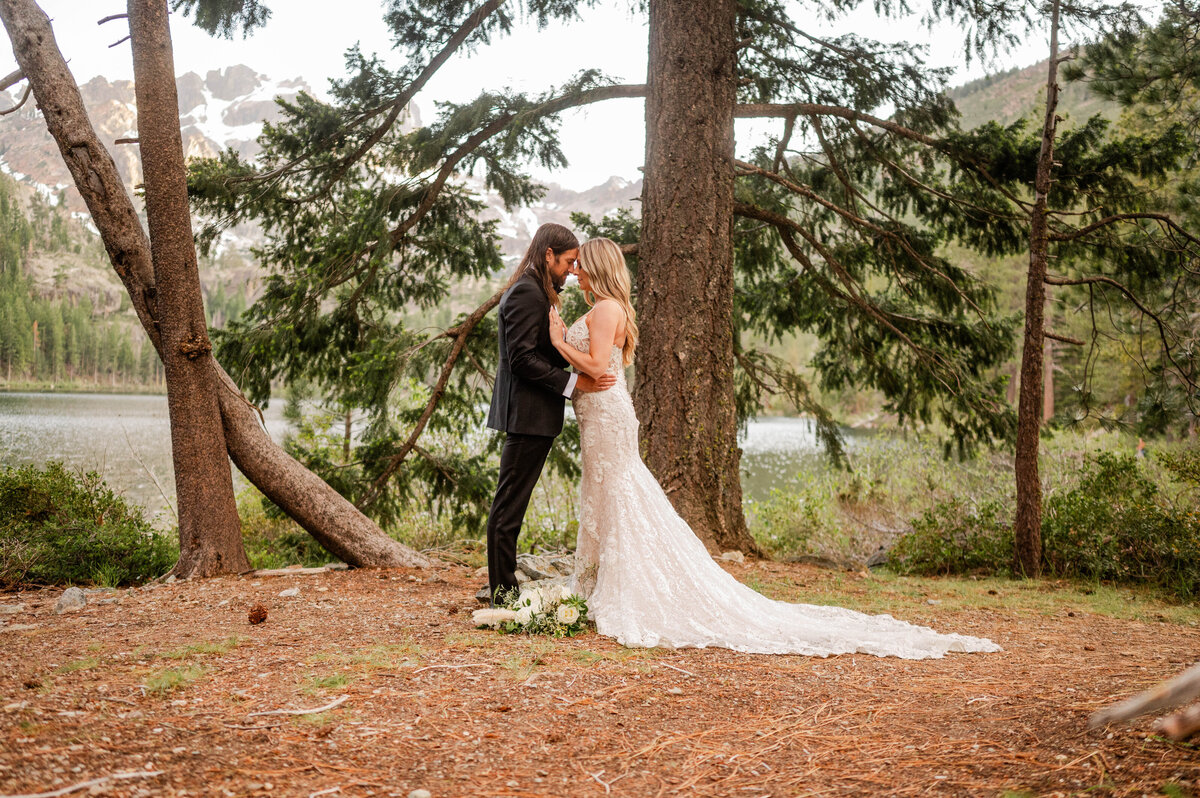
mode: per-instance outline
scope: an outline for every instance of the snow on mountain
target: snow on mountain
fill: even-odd
[[[481,180],[470,178],[467,183],[483,197],[489,208],[483,218],[498,220],[497,229],[501,237],[500,248],[505,260],[520,257],[537,227],[546,222],[555,222],[574,228],[570,218],[572,212],[583,212],[598,222],[603,216],[615,214],[619,208],[629,209],[637,216],[640,211],[641,180],[631,182],[621,177],[613,176],[603,184],[579,192],[550,182],[547,186],[547,191],[541,199],[525,207],[506,210],[496,193],[486,191]]]
[[[256,140],[264,124],[282,117],[275,98],[292,99],[310,87],[301,79],[274,80],[241,63],[201,75],[191,71],[176,78],[183,148],[187,157],[213,157],[230,147],[245,159],[260,151]],[[539,224],[554,221],[571,227],[570,212],[581,211],[597,219],[622,207],[637,210],[642,184],[614,176],[600,185],[579,192],[551,182],[543,198],[525,208],[505,209],[497,194],[486,190],[482,180],[469,176],[468,183],[489,205],[484,218],[497,219],[501,250],[506,258],[520,256]],[[31,101],[15,113],[0,118],[0,170],[56,202],[61,197],[72,212],[86,220],[86,208],[38,111]],[[81,94],[101,141],[111,153],[130,193],[143,179],[137,144],[116,144],[116,140],[137,138],[137,115],[133,81],[95,78],[80,86]],[[227,245],[245,253],[256,241],[257,231],[248,227],[229,232]],[[403,126],[409,130],[420,125],[419,110],[413,105]],[[0,91],[0,108],[10,108],[19,97]]]
[[[291,99],[310,88],[300,79],[275,81],[242,64],[219,70],[210,70],[203,78],[192,71],[177,78],[183,144],[186,157],[211,157],[230,147],[245,157],[259,151],[256,141],[264,122],[277,120],[281,114],[274,98]],[[74,188],[69,174],[33,102],[0,121],[0,169],[52,196],[66,187],[66,203],[72,211],[85,212],[82,200]],[[130,190],[141,181],[141,167],[136,145],[114,143],[119,139],[137,138],[137,115],[133,81],[95,78],[78,87],[98,136],[113,155],[120,174]],[[0,91],[0,107],[10,107],[17,98]]]

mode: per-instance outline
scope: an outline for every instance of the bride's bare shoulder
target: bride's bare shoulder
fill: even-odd
[[[603,298],[598,300],[589,314],[589,321],[593,318],[598,319],[618,319],[624,316],[624,311],[620,304],[615,300],[607,298]]]

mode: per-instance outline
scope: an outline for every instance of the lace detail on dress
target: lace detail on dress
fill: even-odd
[[[629,647],[723,647],[744,652],[827,656],[849,652],[917,659],[940,657],[946,652],[998,651],[1001,647],[986,639],[937,632],[883,615],[873,616],[842,608],[772,601],[739,582],[715,563],[704,546],[677,513],[640,456],[637,420],[626,383],[620,347],[613,347],[608,371],[616,375],[617,385],[606,391],[583,394],[573,402],[581,433],[582,467],[579,528],[573,588],[588,599],[589,613],[601,633]],[[589,351],[589,331],[584,316],[567,329],[566,342],[580,351]]]

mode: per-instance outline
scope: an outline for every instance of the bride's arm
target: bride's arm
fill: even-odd
[[[579,351],[565,341],[563,334],[557,334],[555,329],[562,329],[562,323],[554,324],[554,318],[557,314],[556,309],[551,308],[552,326],[551,340],[556,349],[575,369],[597,379],[607,372],[612,348],[623,316],[623,311],[618,303],[612,300],[601,300],[592,311],[587,323],[589,324],[589,352]]]

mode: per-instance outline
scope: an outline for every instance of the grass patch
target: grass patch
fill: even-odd
[[[354,679],[351,675],[344,673],[338,673],[324,676],[314,676],[310,677],[305,685],[301,688],[303,692],[311,695],[321,691],[341,688],[351,683]]]
[[[536,640],[528,642],[523,652],[514,653],[500,662],[501,667],[511,679],[518,681],[524,681],[534,674],[538,668],[545,664],[551,656],[561,653],[558,646],[551,642]]]
[[[359,670],[367,672],[392,670],[419,666],[427,654],[421,646],[410,639],[402,642],[375,645],[349,651],[328,651],[311,656],[305,661],[309,664],[326,663],[343,665],[352,670]]]
[[[331,712],[328,711],[319,713],[292,717],[291,720],[294,725],[318,728],[325,727],[334,722]]]
[[[196,656],[224,654],[234,648],[241,642],[241,638],[234,636],[221,641],[213,642],[203,642],[192,644],[167,652],[162,653],[156,656],[165,659],[185,659]]]
[[[481,648],[494,646],[498,641],[498,634],[474,631],[472,632],[451,632],[443,636],[443,642],[447,647],[456,648]]]
[[[162,670],[149,675],[146,679],[144,685],[145,691],[150,694],[166,694],[186,687],[201,677],[204,673],[204,669],[198,665],[190,665],[184,667]]]
[[[1002,610],[1015,614],[1050,616],[1066,612],[1097,615],[1118,619],[1200,626],[1200,608],[1171,601],[1151,588],[1080,583],[1067,580],[1030,580],[996,577],[918,577],[902,575],[881,568],[864,576],[839,573],[821,577],[803,586],[785,578],[768,582],[770,598],[794,602],[837,605],[873,614],[918,608],[938,612],[977,609]],[[938,604],[929,605],[930,598]]]
[[[60,666],[54,670],[56,674],[65,674],[84,670],[88,670],[101,666],[101,660],[96,657],[85,657]]]
[[[237,506],[242,525],[244,546],[251,566],[257,569],[281,568],[297,564],[307,567],[318,567],[337,560],[295,522],[283,514],[255,488],[251,487],[238,493]]]

